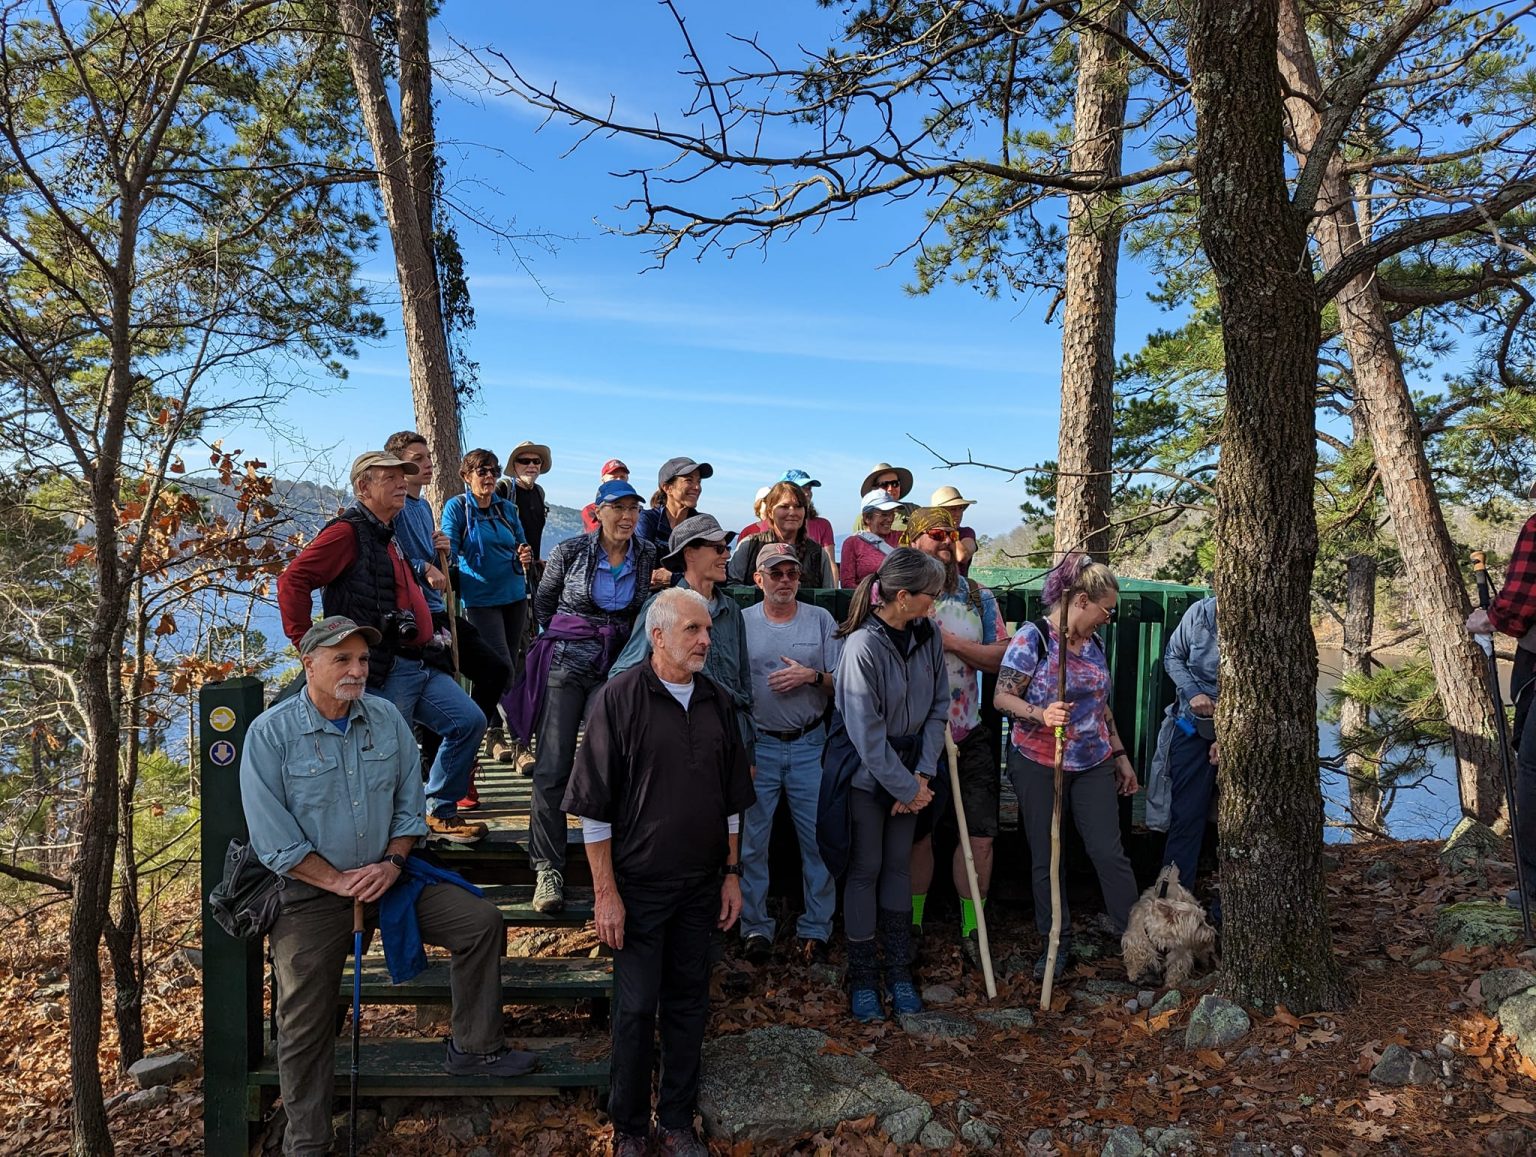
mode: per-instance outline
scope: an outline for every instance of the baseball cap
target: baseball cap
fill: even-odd
[[[669,553],[660,560],[660,565],[670,568],[681,567],[684,561],[683,553],[687,547],[701,542],[727,544],[735,537],[735,532],[724,530],[713,515],[697,514],[684,519],[672,530],[669,541]]]
[[[353,634],[361,634],[370,645],[378,645],[382,638],[380,632],[371,627],[360,626],[353,620],[345,616],[335,615],[316,620],[300,639],[298,649],[301,656],[307,656],[317,649],[336,646]]]
[[[658,472],[658,486],[664,486],[678,476],[698,472],[702,480],[713,476],[713,467],[707,463],[699,463],[686,456],[679,456],[667,460]]]
[[[629,482],[622,480],[611,480],[601,484],[596,493],[594,505],[599,506],[620,501],[627,498],[634,498],[643,502],[639,494]]]
[[[807,472],[797,469],[789,469],[784,472],[778,481],[794,483],[804,489],[821,486],[821,482],[812,478]]]
[[[407,476],[418,474],[420,469],[416,464],[402,460],[392,453],[382,450],[372,450],[363,453],[354,459],[350,473],[350,481],[355,483],[360,474],[371,468],[400,468]]]
[[[790,562],[800,567],[800,560],[793,547],[783,543],[768,543],[761,547],[757,556],[755,566],[757,571],[766,572],[775,565],[784,562]]]
[[[883,489],[872,489],[863,495],[861,502],[861,510],[866,513],[872,510],[885,511],[893,511],[901,508],[903,503],[891,498]]]
[[[626,473],[630,473],[630,468],[621,460],[615,458],[607,461],[603,464],[600,470],[600,478],[612,473],[622,471]]]

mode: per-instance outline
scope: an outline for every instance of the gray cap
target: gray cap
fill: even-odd
[[[697,471],[702,479],[710,478],[714,471],[709,463],[699,463],[685,455],[667,460],[658,471],[658,485],[663,488],[676,477],[693,473]]]
[[[299,642],[298,650],[301,656],[306,656],[318,649],[335,646],[354,634],[361,634],[371,646],[379,645],[382,637],[379,631],[371,627],[361,626],[347,616],[333,615],[315,621]]]
[[[793,563],[797,568],[801,568],[802,564],[794,548],[788,544],[776,542],[763,545],[760,549],[755,562],[755,570],[765,573],[777,564],[785,562]]]
[[[707,514],[696,514],[685,519],[672,530],[669,542],[669,553],[660,560],[660,564],[669,568],[682,566],[684,562],[683,553],[688,546],[703,543],[727,544],[735,537],[735,533],[723,529],[714,516]]]
[[[350,481],[355,484],[358,477],[366,470],[373,468],[400,468],[407,476],[419,474],[419,468],[416,464],[403,460],[390,452],[382,450],[373,450],[364,453],[355,458],[351,468]]]

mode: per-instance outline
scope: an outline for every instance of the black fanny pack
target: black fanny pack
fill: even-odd
[[[208,904],[215,922],[229,935],[238,939],[253,939],[261,937],[270,929],[280,910],[285,879],[264,866],[248,843],[232,838],[226,852],[223,877],[208,896]]]

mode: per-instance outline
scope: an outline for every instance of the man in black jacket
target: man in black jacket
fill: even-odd
[[[708,1011],[708,951],[711,928],[730,929],[740,914],[739,816],[755,800],[747,755],[730,697],[700,673],[709,649],[709,605],[694,591],[674,587],[655,597],[647,621],[653,651],[649,660],[609,680],[593,703],[564,801],[564,811],[581,817],[595,889],[595,922],[600,939],[615,950],[609,1111],[614,1123],[614,1153],[638,1157],[648,1146],[654,1040],[659,1021],[661,1069],[656,1115],[662,1152],[702,1157],[708,1153],[694,1132],[701,1052]]]

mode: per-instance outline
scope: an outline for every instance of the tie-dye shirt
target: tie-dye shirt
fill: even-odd
[[[1105,717],[1110,674],[1097,636],[1092,636],[1078,654],[1068,653],[1066,701],[1070,708],[1070,721],[1066,731],[1064,766],[1068,771],[1082,771],[1109,760],[1111,749]],[[1052,623],[1045,658],[1037,663],[1041,636],[1034,622],[1028,622],[1016,633],[1001,663],[1004,676],[1011,670],[1029,679],[1020,696],[1029,704],[1043,708],[1057,699],[1059,662],[1058,634]],[[1012,730],[1012,744],[1023,756],[1037,763],[1053,765],[1055,754],[1055,730],[1035,722],[1015,719]]]
[[[993,593],[976,583],[981,609],[979,613],[973,603],[968,580],[961,578],[956,593],[939,595],[929,618],[946,631],[964,640],[989,646],[1005,636],[1006,626]],[[959,742],[980,723],[979,672],[956,655],[946,650],[944,657],[949,679],[951,698],[949,720],[954,740]]]

